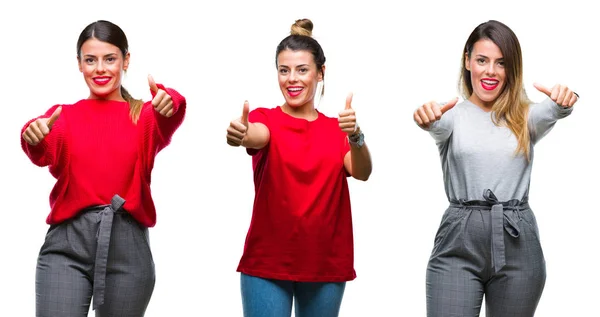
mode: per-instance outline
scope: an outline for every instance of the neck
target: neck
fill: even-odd
[[[310,121],[318,119],[318,113],[314,107],[314,103],[311,102],[304,105],[297,107],[292,107],[285,103],[281,107],[283,112],[293,117],[298,118],[305,119]]]
[[[469,99],[470,103],[471,102],[483,110],[483,111],[488,112],[492,111],[495,100],[494,102],[485,102],[475,97],[475,93],[474,95],[473,93]]]

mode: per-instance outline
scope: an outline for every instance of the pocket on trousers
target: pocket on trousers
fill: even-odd
[[[53,225],[50,225],[50,226],[45,236],[43,245],[41,246],[40,250],[40,254],[49,248],[53,241],[54,236],[56,235],[60,228],[61,224],[57,224]]]
[[[465,216],[468,210],[462,209],[453,208],[451,209],[447,209],[442,218],[442,220],[436,234],[434,241],[434,245],[433,249],[432,254],[434,254],[438,248],[442,245],[449,233]]]

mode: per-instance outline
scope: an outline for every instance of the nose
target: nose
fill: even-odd
[[[288,81],[291,82],[296,82],[297,80],[297,76],[298,78],[296,71],[292,70],[291,72],[290,70],[290,76],[289,74]]]
[[[106,69],[104,64],[103,61],[98,61],[96,68],[96,70],[98,73],[102,73],[105,72]]]
[[[488,75],[495,75],[497,71],[496,69],[497,65],[494,63],[489,63],[487,67],[486,71]]]

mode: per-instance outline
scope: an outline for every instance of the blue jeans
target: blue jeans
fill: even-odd
[[[259,278],[241,273],[241,291],[244,317],[291,317],[292,302],[295,298],[295,317],[338,317],[346,282],[298,282]]]

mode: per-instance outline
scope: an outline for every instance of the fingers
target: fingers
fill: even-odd
[[[533,83],[534,87],[539,91],[543,93],[549,97],[551,97],[552,92],[551,91],[551,90],[546,87],[545,86],[538,83]]]
[[[352,109],[351,102],[352,104],[353,94],[354,93],[349,93],[346,99],[345,110],[347,110]]]
[[[62,110],[62,106],[59,106],[53,113],[47,122],[47,128],[51,129],[55,122],[59,117]]]
[[[23,134],[23,137],[26,142],[31,145],[36,145],[40,143],[49,132],[49,129],[47,125],[47,118],[41,118],[43,119],[38,119],[32,122],[27,128]]]
[[[344,132],[350,135],[356,132],[358,126],[355,111],[352,106],[353,93],[349,93],[346,98],[345,107],[339,114],[338,120],[340,129]]]
[[[166,93],[166,91],[159,89],[156,94],[152,101],[152,104],[155,110],[165,117],[170,117],[173,113],[173,104],[171,96]]]
[[[422,128],[428,128],[430,124],[438,120],[440,120],[443,114],[453,108],[458,102],[458,98],[454,98],[448,102],[441,105],[434,101],[426,103],[420,107],[414,112],[413,117],[414,121]]]
[[[153,93],[157,93],[159,89],[154,80],[152,76],[152,75],[149,74],[148,77],[148,81],[150,89]]]
[[[238,146],[242,145],[242,142],[245,136],[246,136],[247,128],[239,119],[231,122],[229,127],[227,129],[227,136],[226,134],[227,142],[228,144],[234,146]]]
[[[570,99],[567,106],[570,107],[574,105],[577,101],[579,97],[578,97],[576,93],[573,92],[573,94]]]
[[[543,93],[551,99],[557,104],[563,107],[569,107],[573,106],[578,99],[578,95],[573,91],[566,86],[558,84],[549,89],[544,86],[540,84],[534,83],[534,87]]]
[[[33,131],[33,127],[32,126],[36,124],[32,123],[31,123],[29,127],[27,128],[23,134],[23,139],[29,144],[34,146],[40,143],[43,138],[43,136],[39,136],[42,134],[39,134]]]
[[[249,107],[249,103],[247,100],[244,102],[242,115],[240,121],[241,119],[241,123],[246,127],[248,127],[248,121]]]

